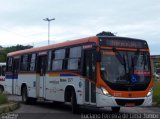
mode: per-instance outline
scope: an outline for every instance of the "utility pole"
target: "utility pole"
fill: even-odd
[[[46,18],[42,20],[49,22],[48,23],[48,46],[50,43],[50,22],[54,20],[55,20],[55,18],[49,19],[50,18]]]

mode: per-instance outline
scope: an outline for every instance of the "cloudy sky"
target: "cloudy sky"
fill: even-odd
[[[160,0],[0,0],[0,45],[5,46],[9,46],[19,44],[27,45],[28,44],[36,46],[41,45],[47,44],[47,22],[42,20],[45,18],[55,18],[55,20],[51,22],[51,42],[54,43],[86,37],[95,35],[102,31],[110,31],[117,34],[119,36],[123,36],[143,39],[147,40],[151,50],[151,54],[160,54]]]

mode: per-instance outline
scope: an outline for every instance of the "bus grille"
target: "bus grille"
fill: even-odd
[[[126,99],[115,99],[118,105],[123,106],[124,106],[129,103],[133,103],[136,107],[137,106],[141,105],[144,101],[144,99],[134,99],[130,100]]]

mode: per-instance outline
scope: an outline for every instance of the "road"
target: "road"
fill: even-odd
[[[20,117],[23,119],[33,118],[34,119],[49,119],[54,117],[54,119],[73,119],[80,119],[85,118],[84,114],[88,114],[90,115],[86,115],[90,118],[88,119],[96,118],[94,117],[99,118],[100,115],[102,119],[102,114],[108,115],[112,114],[111,109],[109,108],[102,109],[92,108],[84,108],[82,107],[80,112],[82,113],[77,115],[72,114],[71,110],[71,106],[67,104],[60,104],[56,105],[53,103],[48,102],[44,103],[42,103],[40,102],[33,105],[26,105],[22,103],[21,102],[21,97],[19,96],[9,96],[9,100],[14,100],[19,102],[20,104],[20,108],[14,111],[13,113],[18,114],[19,114],[19,118]],[[123,115],[133,113],[131,114],[136,114],[140,113],[142,114],[146,114],[150,115],[151,114],[155,114],[157,118],[157,119],[160,118],[160,107],[129,107],[123,107],[120,112],[119,114]],[[140,118],[139,115],[136,115],[137,118]],[[97,115],[92,115],[95,114]]]

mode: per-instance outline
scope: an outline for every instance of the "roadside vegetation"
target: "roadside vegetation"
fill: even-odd
[[[7,54],[8,53],[15,51],[22,50],[30,48],[34,47],[33,46],[27,45],[26,46],[20,45],[15,45],[17,46],[5,47],[0,46],[0,62],[6,62]]]
[[[34,46],[26,45],[27,46],[19,45],[7,47],[2,47],[0,44],[0,62],[6,62],[7,57],[7,53],[9,53],[15,51],[22,50],[30,48],[31,48]],[[7,96],[5,94],[1,93],[0,94],[0,105],[8,102]]]
[[[7,96],[5,94],[1,93],[0,94],[0,105],[8,102]]]
[[[155,81],[153,89],[153,102],[157,103],[156,104],[156,105],[160,105],[160,81]]]

